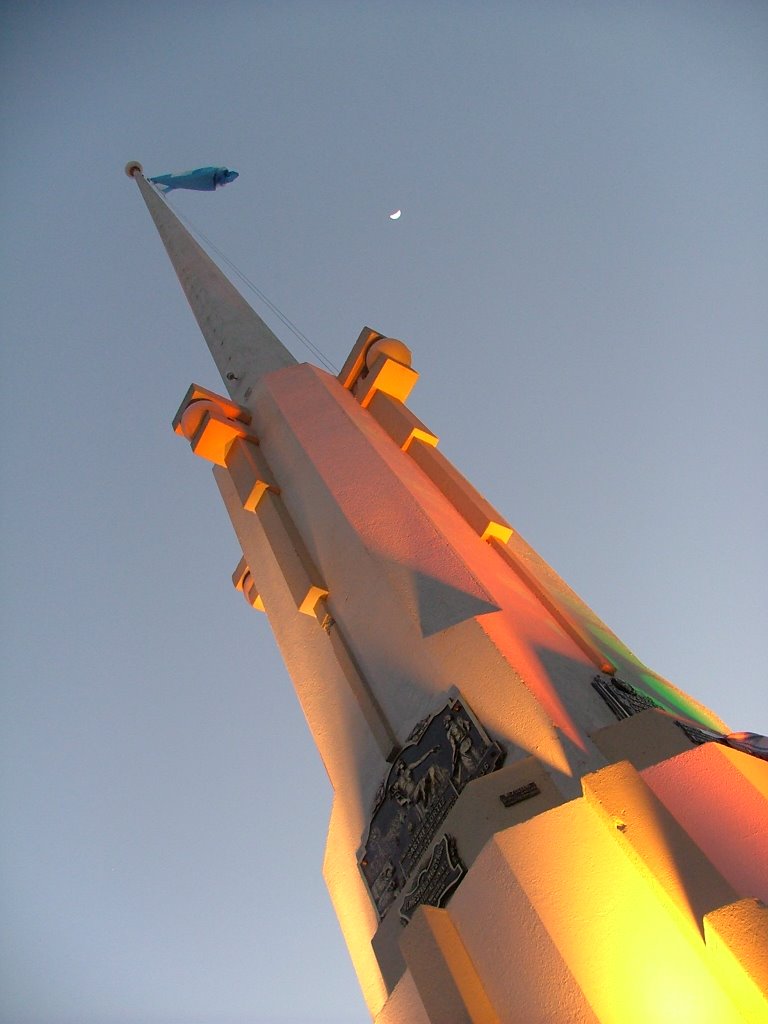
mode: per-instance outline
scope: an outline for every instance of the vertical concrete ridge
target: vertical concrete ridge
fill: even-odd
[[[609,772],[612,791],[602,810],[584,798],[573,799],[495,835],[493,843],[500,850],[511,872],[502,882],[507,887],[520,886],[600,1024],[646,1024],[663,1021],[678,1024],[741,1024],[765,1018],[746,1016],[714,969],[702,934],[682,912],[676,912],[669,897],[655,877],[656,864],[626,848],[645,829],[634,794],[621,795],[621,779]],[[566,977],[555,963],[529,957],[530,972],[543,971],[549,988],[558,993]],[[467,912],[471,873],[451,900],[450,912],[464,938],[466,930],[461,914]],[[533,1013],[513,1019],[564,1023],[578,1018],[560,1009],[546,1017],[537,1015],[535,1003]],[[529,949],[529,935],[512,926],[507,933],[507,943]],[[523,999],[531,986],[525,970],[512,980]],[[698,906],[718,904],[718,895],[705,893]],[[684,876],[682,885],[698,886],[699,880]],[[472,869],[475,873],[485,858],[481,856]],[[482,973],[487,989],[492,992],[491,982]]]
[[[350,806],[347,793],[336,791],[332,804],[322,868],[322,873],[366,1003],[371,1016],[375,1018],[386,1004],[388,997],[387,988],[378,966],[371,941],[378,924],[373,902],[361,882],[361,874],[354,851],[359,846],[362,824],[359,815]]]
[[[738,895],[628,761],[620,761],[581,778],[585,802],[595,810],[623,850],[666,903],[681,927],[697,938],[703,934],[703,919],[705,914],[736,899]]]
[[[432,1024],[427,1014],[410,971],[406,971],[385,1003],[378,1014],[374,1018],[374,1024]]]
[[[760,900],[744,899],[713,911],[705,916],[704,922],[707,950],[715,970],[723,985],[746,1018],[753,1022],[768,1021],[768,908]]]
[[[400,938],[400,945],[423,1004],[431,1020],[443,1024],[501,1024],[501,1019],[492,1005],[473,963],[447,911],[422,904]]]
[[[642,771],[643,778],[660,800],[741,897],[757,897],[768,903],[768,797],[759,787],[761,778],[768,781],[768,762],[711,741],[689,749]]]

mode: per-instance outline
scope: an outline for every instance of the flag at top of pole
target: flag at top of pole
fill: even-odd
[[[175,189],[183,189],[203,191],[213,191],[217,188],[233,181],[239,176],[238,172],[221,166],[206,166],[187,171],[148,178],[162,193],[170,192]]]

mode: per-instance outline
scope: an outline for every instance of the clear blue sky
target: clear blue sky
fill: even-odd
[[[230,588],[239,551],[208,470],[170,430],[170,420],[190,381],[221,386],[140,198],[121,168],[131,158],[156,174],[217,162],[240,170],[240,179],[216,195],[179,193],[175,203],[339,366],[364,324],[407,341],[423,376],[409,404],[441,437],[441,447],[642,658],[739,728],[768,732],[764,663],[766,600],[768,9],[763,2],[659,2],[177,3],[9,3],[2,22],[3,257],[3,613],[1,1020],[6,1024],[361,1024],[368,1018],[319,874],[331,794],[266,625]],[[267,314],[266,318],[300,359],[303,348]]]

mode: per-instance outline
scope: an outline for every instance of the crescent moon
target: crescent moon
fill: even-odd
[[[389,219],[394,220],[400,219],[402,211],[398,209],[389,215]]]

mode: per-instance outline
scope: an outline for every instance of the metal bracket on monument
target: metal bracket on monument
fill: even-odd
[[[358,855],[360,869],[379,917],[383,917],[407,885],[433,846],[437,833],[462,791],[469,782],[493,771],[503,763],[504,752],[499,744],[491,740],[458,691],[453,691],[456,695],[416,725],[395,758],[376,795],[367,832]],[[461,876],[448,889],[453,891]]]

